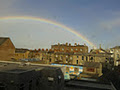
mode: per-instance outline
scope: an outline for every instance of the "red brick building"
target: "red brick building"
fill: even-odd
[[[75,52],[84,53],[88,53],[88,45],[87,47],[84,43],[84,45],[80,45],[76,43],[74,44],[76,45],[67,44],[69,43],[63,44],[58,43],[57,45],[52,45],[51,47],[52,51],[59,52]]]
[[[10,59],[14,58],[15,52],[15,47],[13,43],[12,42],[9,37],[0,37],[0,60],[12,60]]]

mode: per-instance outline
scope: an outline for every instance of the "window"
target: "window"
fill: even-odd
[[[57,59],[54,60],[57,61]]]
[[[78,60],[76,60],[76,64],[78,64]]]
[[[55,56],[58,57],[58,55]]]
[[[76,57],[79,58],[79,56]]]
[[[78,50],[76,47],[76,52]]]
[[[88,57],[86,55],[86,61],[88,61]]]
[[[115,51],[120,52],[118,50]]]
[[[82,60],[84,60],[84,56],[82,56]]]
[[[66,57],[67,58],[68,58],[67,54]]]
[[[60,56],[60,60],[62,60],[62,56]]]
[[[58,84],[61,83],[61,76],[58,76]]]
[[[73,51],[72,47],[71,50],[72,51]]]
[[[51,62],[51,57],[49,61]]]
[[[48,84],[49,86],[53,86],[54,78],[52,77],[48,77]]]
[[[66,63],[68,63],[68,59],[66,59]]]
[[[72,57],[69,58],[72,60]]]
[[[79,50],[82,51],[82,49]]]
[[[93,57],[91,57],[90,60],[93,60]]]
[[[64,48],[62,48],[62,51],[64,51]]]
[[[119,54],[117,54],[117,58],[119,58]]]
[[[95,68],[87,68],[87,71],[92,72],[96,71],[93,69]]]

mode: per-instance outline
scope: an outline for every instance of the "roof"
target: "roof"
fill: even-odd
[[[13,73],[23,73],[29,71],[31,71],[37,68],[41,68],[37,66],[27,65],[23,64],[19,64],[5,63],[0,63],[0,68],[1,66],[0,72]]]
[[[75,53],[71,52],[67,53],[69,52],[56,52],[53,54],[57,54],[61,55],[59,54],[64,55],[73,55]]]
[[[99,68],[101,64],[97,62],[85,62],[83,66],[84,67],[90,67]]]
[[[99,49],[91,49],[90,53],[97,54],[101,54],[103,53],[108,54],[112,54],[108,52],[108,51],[101,48]]]
[[[68,88],[64,90],[114,90],[112,85],[111,84],[107,84],[94,81],[78,80],[71,80],[68,82],[66,82],[66,86],[64,87]]]
[[[120,46],[116,46],[114,47],[110,49],[120,49]]]
[[[16,48],[15,53],[24,53],[30,50],[27,49],[19,48],[18,48]]]
[[[50,45],[53,46],[60,46],[73,47],[87,47],[89,46],[83,45],[72,45],[60,44],[61,45],[56,44],[54,45]]]
[[[5,41],[9,39],[9,37],[0,37],[0,45],[2,45]]]

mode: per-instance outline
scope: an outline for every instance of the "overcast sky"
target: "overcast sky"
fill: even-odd
[[[61,23],[66,26],[74,29],[79,33],[83,35],[96,45],[102,44],[103,49],[104,48],[109,48],[118,45],[120,45],[120,8],[120,1],[118,0],[0,0],[0,17],[11,16],[27,16],[38,17],[43,18]],[[30,20],[31,21],[23,20],[0,20],[0,36],[7,36],[11,37],[12,40],[16,47],[27,48],[49,48],[51,44],[55,44],[59,42],[62,43],[68,42],[69,43],[73,43],[78,42],[76,43],[83,44],[85,43],[89,46],[85,41],[79,38],[73,34],[69,32],[63,30],[53,25],[47,24],[42,22],[38,22]]]

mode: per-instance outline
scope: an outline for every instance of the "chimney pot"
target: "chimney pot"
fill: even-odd
[[[73,44],[76,46],[77,46],[77,43]]]
[[[66,46],[68,46],[68,43],[66,43]]]

